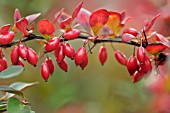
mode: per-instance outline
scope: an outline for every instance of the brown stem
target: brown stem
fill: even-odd
[[[96,40],[92,43],[96,44],[105,42],[118,43],[122,43],[131,45],[138,46],[139,48],[140,44],[129,41],[127,42],[122,42],[121,36],[119,36],[115,38],[110,38],[98,39],[94,39]],[[46,40],[42,37],[44,36],[41,36],[33,34],[29,34],[29,35],[21,40],[21,42],[25,42],[37,39],[44,40]],[[12,46],[17,44],[19,41],[19,40],[15,41],[10,42],[12,43],[6,44],[0,44],[0,47],[3,47],[8,48]],[[90,36],[86,35],[81,34],[80,36],[75,39],[88,39],[88,37]],[[60,39],[61,42],[66,41],[70,41],[66,39],[62,40],[64,39]]]

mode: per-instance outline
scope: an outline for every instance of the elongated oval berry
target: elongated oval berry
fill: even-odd
[[[23,59],[26,60],[27,58],[28,51],[26,46],[22,45],[19,45],[18,52],[19,52],[19,56]]]
[[[15,46],[12,51],[10,56],[12,64],[16,64],[18,62],[19,56],[18,50],[18,46]]]
[[[50,74],[53,74],[55,67],[55,66],[51,58],[47,58],[45,61],[45,62],[48,66],[50,71]]]
[[[2,66],[0,64],[0,72],[2,72],[4,70]]]
[[[19,58],[18,62],[15,64],[13,65],[19,65],[23,67],[24,69],[24,64],[22,60]]]
[[[50,71],[48,66],[47,63],[42,63],[41,68],[41,74],[44,80],[47,82],[48,79],[50,75]]]
[[[64,58],[65,57],[63,49],[63,45],[61,45],[58,51],[56,58],[57,63],[63,62],[62,61]]]
[[[152,70],[152,65],[150,60],[148,56],[145,57],[145,62],[144,63],[140,65],[141,69],[142,70],[146,73],[153,71]]]
[[[136,72],[139,68],[138,64],[137,59],[136,57],[132,55],[128,60],[127,63],[127,67],[128,71],[130,74],[131,75],[135,73],[135,70]]]
[[[56,38],[51,39],[45,46],[45,52],[50,52],[55,50],[56,49],[60,42],[60,38],[54,37]]]
[[[73,47],[68,43],[67,43],[63,45],[63,50],[65,55],[69,58],[74,59],[75,52]]]
[[[9,44],[14,38],[14,32],[10,31],[12,32],[9,32],[5,34],[0,35],[0,44]]]
[[[127,59],[125,55],[121,52],[117,50],[117,51],[114,52],[114,55],[117,61],[121,64],[126,66],[127,64]]]
[[[0,64],[3,68],[4,70],[8,68],[8,64],[6,58],[2,57],[4,58],[0,59]]]
[[[88,62],[88,56],[86,54],[86,57],[82,64],[80,64],[80,66],[82,69],[83,71],[86,66],[87,66]]]
[[[127,33],[132,35],[136,37],[138,33],[136,29],[132,28],[126,28],[123,32],[123,34]]]
[[[144,63],[145,61],[146,54],[144,49],[141,45],[139,48],[138,46],[137,53],[137,58],[140,63]]]
[[[64,38],[68,40],[72,40],[76,38],[80,35],[80,31],[76,29],[71,29],[67,30],[64,34]]]
[[[68,64],[64,58],[63,61],[59,63],[58,62],[58,66],[64,71],[67,72],[68,70]]]
[[[140,71],[137,71],[132,75],[133,83],[135,83],[141,80],[145,75],[145,73],[144,72],[139,70]]]
[[[105,61],[106,62],[108,55],[107,51],[105,46],[101,46],[99,50],[99,52],[98,57],[101,64],[104,65]]]
[[[79,65],[83,63],[85,59],[87,54],[86,53],[86,48],[84,47],[80,47],[82,48],[79,48],[75,55],[74,60],[76,65]]]
[[[29,48],[28,47],[28,52],[27,59],[28,63],[29,63],[35,67],[36,67],[38,61],[38,57],[36,53],[33,49]]]

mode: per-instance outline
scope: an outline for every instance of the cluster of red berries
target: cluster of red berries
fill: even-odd
[[[21,58],[28,61],[28,63],[29,63],[35,67],[36,67],[38,61],[38,57],[35,51],[31,48],[27,48],[26,46],[22,45],[18,44],[20,45],[15,46],[12,51],[10,56],[12,64],[15,65],[20,65],[24,67],[24,64],[22,60],[21,59]]]
[[[60,38],[56,37],[54,38],[52,38],[49,42],[45,44],[44,51],[45,49],[45,54],[49,52],[53,52],[56,58],[56,61],[58,65],[63,71],[67,72],[68,70],[68,64],[66,60],[65,59],[64,60],[65,56],[69,58],[74,61],[76,65],[81,67],[83,69],[87,66],[88,62],[88,56],[87,58],[86,48],[84,46],[80,48],[79,48],[77,52],[76,53],[74,49],[69,43],[61,42],[60,43]],[[51,73],[52,74],[54,72],[54,68],[55,68],[53,61],[52,62],[51,58],[47,57],[45,61],[41,66],[41,74],[45,81],[47,81]]]

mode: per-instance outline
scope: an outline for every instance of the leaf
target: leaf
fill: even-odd
[[[75,9],[73,13],[72,14],[72,20],[74,20],[77,15],[82,7],[83,3],[84,2],[80,2],[76,8]]]
[[[56,23],[60,17],[64,10],[64,8],[62,8],[55,16],[55,18],[53,22],[53,24],[57,24]]]
[[[148,32],[151,28],[153,25],[155,21],[161,14],[159,14],[155,16],[150,23],[146,22],[146,24],[144,28],[145,32]]]
[[[146,51],[149,53],[155,55],[163,51],[168,47],[166,46],[161,43],[153,43],[148,45],[147,44]]]
[[[9,87],[19,91],[21,91],[33,86],[38,84],[38,82],[27,83],[23,82],[14,82],[16,83],[12,83]],[[6,100],[16,95],[11,93],[6,93],[6,95],[2,98],[5,100]]]
[[[43,19],[39,21],[38,24],[38,28],[39,32],[43,35],[52,35],[55,31],[54,25],[48,20],[47,19]]]
[[[26,18],[22,18],[22,19],[16,22],[15,24],[17,29],[25,35],[27,35],[28,31],[27,29],[28,25],[28,20]]]
[[[41,14],[42,13],[36,13],[38,14],[34,14],[27,16],[26,15],[26,19],[27,19],[29,24],[30,24],[36,20]]]
[[[157,37],[161,42],[161,43],[169,48],[170,48],[170,42],[167,38],[162,35],[157,33],[156,35]]]
[[[100,9],[96,11],[91,14],[90,17],[89,22],[93,32],[96,37],[98,33],[101,29],[107,22],[109,17],[109,14],[107,10],[103,9]]]
[[[21,15],[18,9],[15,9],[14,16],[14,21],[16,22],[21,19]]]
[[[91,30],[89,22],[89,18],[91,14],[92,13],[87,10],[83,8],[82,7],[77,16],[77,19],[79,23],[86,31],[90,32]]]
[[[109,12],[109,18],[106,24],[111,30],[113,35],[113,36],[118,34],[123,27],[122,25],[121,27],[121,17],[120,13],[116,12]]]
[[[12,66],[10,67],[5,70],[1,72],[0,73],[0,79],[5,79],[14,77],[19,75],[23,72],[24,68],[21,66]]]
[[[0,34],[4,34],[8,33],[9,30],[11,26],[10,24],[6,24],[8,25],[4,25],[0,30]]]
[[[0,104],[0,113],[4,111],[6,111],[7,104]]]
[[[23,92],[20,91],[12,88],[9,86],[0,86],[0,91],[12,93],[20,96],[24,98]],[[7,100],[5,97],[7,96],[3,97],[2,96],[1,100]]]
[[[28,105],[24,105],[20,102],[21,101],[16,98],[10,98],[7,105],[7,109],[8,113],[34,113],[30,108]]]

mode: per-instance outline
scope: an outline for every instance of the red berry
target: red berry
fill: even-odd
[[[58,62],[58,66],[64,71],[67,72],[68,70],[68,64],[64,58],[63,61],[59,63]]]
[[[79,48],[79,49],[76,53],[74,59],[76,65],[79,65],[83,63],[87,55],[86,52],[86,48],[84,47],[83,47]]]
[[[0,72],[2,72],[4,70],[2,66],[0,64]]]
[[[0,35],[0,44],[9,44],[14,38],[14,32],[8,32],[8,33]]]
[[[141,69],[142,70],[146,73],[150,72],[152,69],[152,65],[150,59],[149,60],[148,56],[145,57],[145,62],[144,63],[140,65]]]
[[[82,69],[83,71],[86,66],[87,66],[88,62],[88,56],[86,54],[86,57],[82,64],[80,64],[80,66]]]
[[[6,59],[3,57],[4,58],[0,59],[0,64],[3,68],[4,70],[8,68],[8,64]]]
[[[36,66],[38,61],[38,57],[36,53],[33,49],[29,48],[28,47],[28,51],[27,60],[28,62],[35,67]]]
[[[45,62],[48,66],[50,71],[50,74],[53,74],[55,67],[55,66],[51,58],[47,58],[45,61]]]
[[[144,72],[139,70],[140,71],[136,71],[132,76],[133,82],[135,83],[141,80],[145,75],[145,73]]]
[[[64,34],[64,38],[68,40],[72,40],[76,38],[80,35],[80,31],[76,29],[71,29],[67,30]]]
[[[121,52],[117,50],[117,51],[114,52],[114,55],[117,61],[121,64],[126,66],[127,64],[127,59],[125,55]]]
[[[63,50],[65,55],[70,58],[73,59],[74,59],[75,52],[73,47],[68,43],[67,43],[63,45]]]
[[[140,63],[144,63],[145,61],[146,54],[144,49],[141,45],[137,50],[137,56],[138,60]]]
[[[19,45],[18,52],[19,52],[19,56],[25,60],[27,59],[27,56],[28,52],[27,47],[23,45]]]
[[[20,58],[17,63],[13,65],[19,65],[23,67],[24,69],[24,64],[22,60]]]
[[[60,42],[60,38],[54,38],[50,40],[45,46],[45,52],[50,52],[56,49]]]
[[[132,28],[128,28],[124,30],[123,34],[127,33],[132,35],[136,37],[138,33],[136,29]]]
[[[61,45],[57,54],[56,59],[57,63],[63,62],[62,61],[64,58],[65,57],[63,49],[63,45]]]
[[[41,68],[41,74],[44,80],[47,81],[50,75],[50,71],[48,66],[47,63],[42,63]]]
[[[10,56],[12,64],[16,64],[18,62],[19,58],[18,48],[20,47],[16,46],[15,46],[12,51]]]
[[[104,65],[105,61],[106,62],[108,55],[107,51],[105,46],[101,46],[99,52],[98,56],[101,64]]]
[[[137,59],[135,56],[131,56],[128,60],[127,63],[127,67],[128,71],[130,74],[131,75],[135,73],[135,70],[136,72],[139,68],[138,64]]]

